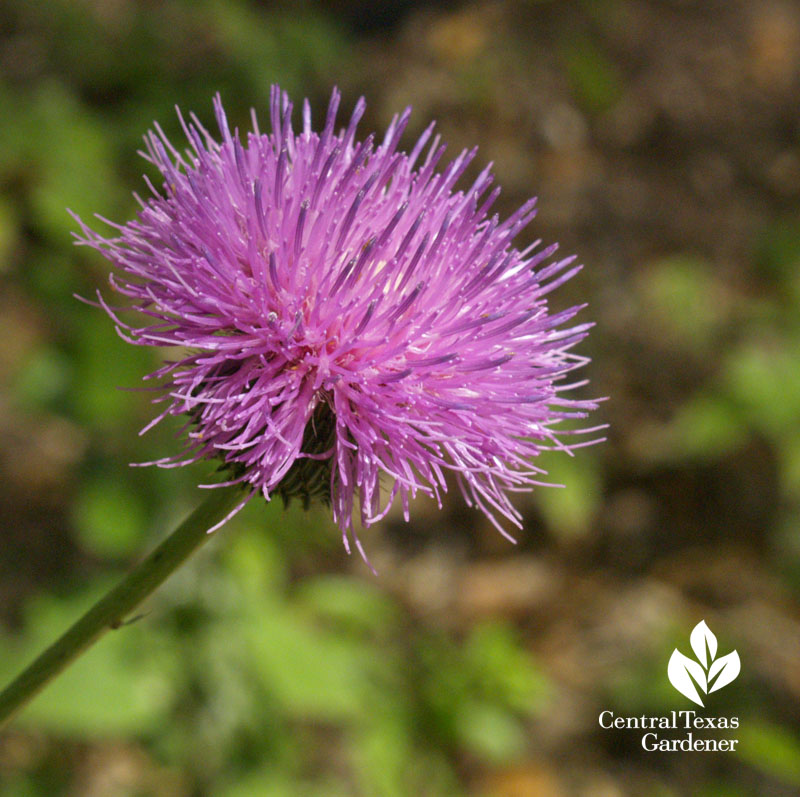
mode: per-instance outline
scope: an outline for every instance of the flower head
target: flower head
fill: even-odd
[[[587,360],[571,352],[591,325],[568,326],[580,307],[549,315],[546,294],[575,274],[574,258],[552,259],[557,246],[513,248],[512,239],[536,215],[532,199],[503,222],[487,213],[498,195],[489,166],[463,191],[454,188],[476,151],[464,151],[442,171],[435,170],[444,150],[429,126],[408,154],[397,149],[411,109],[395,117],[379,144],[373,135],[356,142],[356,128],[366,106],[359,100],[345,129],[334,128],[341,95],[334,90],[321,133],[313,132],[308,101],[303,104],[301,132],[293,132],[288,95],[272,89],[270,132],[260,133],[256,118],[244,144],[229,128],[219,96],[214,105],[222,141],[217,141],[195,118],[182,123],[192,148],[182,153],[172,146],[158,126],[146,137],[147,155],[165,179],[130,223],[115,226],[114,237],[103,237],[80,221],[79,241],[98,250],[116,267],[109,280],[114,291],[130,298],[142,324],[128,325],[97,295],[125,339],[138,345],[180,347],[180,356],[149,376],[162,380],[166,407],[147,428],[168,415],[186,415],[186,446],[180,455],[155,462],[165,467],[218,457],[250,495],[329,499],[347,546],[356,496],[365,526],[380,518],[398,496],[408,519],[409,498],[419,491],[437,496],[446,488],[445,472],[453,472],[467,502],[483,510],[502,532],[497,516],[521,523],[507,495],[539,484],[543,472],[530,462],[544,447],[575,448],[559,440],[553,427],[566,418],[583,417],[595,402],[564,399],[564,376]]]

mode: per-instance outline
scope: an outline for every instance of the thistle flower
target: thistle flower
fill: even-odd
[[[115,267],[110,287],[131,300],[142,325],[125,324],[97,292],[123,339],[138,345],[179,347],[179,356],[146,378],[160,379],[166,407],[143,431],[169,415],[186,415],[185,448],[179,455],[148,464],[170,467],[216,457],[246,490],[237,510],[256,494],[329,500],[349,552],[353,510],[357,497],[364,526],[379,520],[399,496],[407,520],[410,500],[418,491],[440,497],[448,470],[454,474],[466,501],[482,510],[506,537],[499,516],[519,526],[522,518],[507,496],[540,484],[544,472],[531,463],[544,448],[572,449],[586,443],[563,443],[554,428],[566,418],[584,417],[596,403],[565,399],[564,376],[587,361],[571,351],[592,325],[569,325],[580,307],[549,315],[546,295],[580,270],[573,258],[553,259],[557,245],[513,249],[512,239],[536,215],[533,199],[503,221],[487,213],[499,194],[488,166],[465,191],[454,188],[477,151],[464,151],[442,171],[435,171],[444,151],[429,125],[408,154],[397,149],[411,110],[395,116],[379,144],[373,134],[357,143],[355,131],[366,105],[359,99],[345,129],[334,129],[341,94],[334,90],[321,134],[313,132],[308,101],[303,104],[301,133],[293,132],[289,98],[275,86],[271,94],[271,132],[261,133],[256,118],[244,144],[229,128],[219,96],[213,104],[222,139],[218,142],[193,115],[181,123],[192,148],[179,153],[157,125],[146,137],[146,158],[158,168],[165,182],[142,206],[135,220],[114,227],[114,237],[100,236],[80,220],[79,242],[99,250]]]

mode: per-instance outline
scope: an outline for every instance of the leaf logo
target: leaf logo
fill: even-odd
[[[695,626],[690,635],[690,643],[697,660],[692,659],[684,655],[676,648],[671,655],[668,666],[668,677],[674,688],[700,706],[704,706],[698,687],[706,694],[713,692],[729,684],[739,675],[741,667],[739,656],[736,650],[717,658],[717,639],[703,620]]]

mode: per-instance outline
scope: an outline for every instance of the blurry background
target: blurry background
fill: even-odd
[[[494,159],[505,215],[533,193],[540,197],[540,216],[518,241],[557,240],[586,264],[585,271],[552,298],[556,308],[587,299],[597,327],[580,351],[593,357],[589,395],[611,396],[595,417],[610,424],[609,443],[545,463],[568,488],[519,497],[527,523],[514,548],[455,495],[442,512],[424,498],[414,503],[410,526],[396,514],[361,536],[380,577],[345,552],[327,512],[253,503],[144,606],[144,618],[108,636],[36,700],[0,738],[0,795],[284,796],[524,795],[793,795],[800,792],[800,178],[800,3],[787,0],[665,0],[405,2],[258,3],[253,0],[1,0],[0,25],[0,675],[4,682],[201,499],[194,485],[210,471],[128,468],[174,451],[176,424],[136,437],[152,411],[147,394],[122,392],[155,366],[159,353],[123,344],[105,315],[74,300],[107,283],[106,261],[71,244],[71,210],[130,219],[148,167],[135,153],[154,119],[179,143],[175,103],[211,124],[211,94],[220,90],[232,123],[246,129],[251,105],[265,118],[269,84],[277,81],[298,101],[307,94],[319,121],[334,83],[343,89],[345,114],[362,92],[369,101],[362,133],[381,128],[407,103],[415,109],[405,146],[435,117],[453,156],[464,146],[481,145],[476,167]],[[736,753],[645,754],[636,732],[600,730],[598,712],[648,716],[693,707],[667,683],[666,664],[674,646],[689,654],[688,633],[701,618],[743,662],[739,680],[710,698],[709,714],[741,717]]]

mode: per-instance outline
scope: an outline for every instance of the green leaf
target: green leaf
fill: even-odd
[[[737,753],[741,758],[760,771],[789,785],[800,789],[800,738],[785,728],[771,723],[743,719],[738,732],[740,743]]]
[[[562,45],[561,52],[574,92],[587,110],[593,113],[600,113],[608,109],[616,103],[622,95],[623,83],[621,74],[617,67],[603,51],[587,36],[576,36]]]
[[[643,271],[637,281],[637,287],[648,323],[659,337],[666,335],[670,342],[692,352],[697,352],[712,344],[715,333],[725,318],[727,306],[722,286],[715,277],[710,265],[706,260],[686,254],[681,254],[659,260]]]
[[[788,429],[794,428],[800,421],[800,370],[797,366],[800,361],[800,343],[777,339],[749,340],[730,353],[726,359],[723,376],[723,389],[740,408],[749,424],[773,439],[780,440]]]
[[[72,382],[72,363],[62,352],[52,346],[46,346],[36,350],[29,359],[17,378],[14,387],[15,396],[25,404],[48,408],[63,395]]]
[[[474,680],[479,686],[480,694],[493,699],[523,714],[531,716],[540,710],[546,701],[550,691],[550,685],[544,673],[538,668],[528,652],[522,647],[514,629],[504,623],[488,622],[477,625],[472,632],[465,646],[465,669],[473,673]]]
[[[367,650],[324,629],[315,627],[299,614],[276,604],[260,611],[243,629],[249,646],[255,676],[269,693],[290,712],[299,718],[329,721],[342,721],[357,718],[364,707],[363,684],[368,675],[372,659]]]
[[[81,543],[91,552],[104,557],[119,557],[135,553],[141,544],[147,522],[147,513],[143,496],[136,491],[136,485],[121,480],[117,474],[102,474],[84,481],[73,505],[73,520]]]
[[[745,441],[747,434],[747,428],[742,419],[741,414],[728,400],[717,394],[699,394],[688,401],[678,410],[668,429],[668,435],[671,439],[670,447],[676,455],[681,457],[713,460],[733,450]]]
[[[547,471],[547,476],[542,479],[550,484],[563,486],[538,488],[534,493],[534,499],[552,532],[558,536],[566,538],[584,535],[590,531],[592,521],[602,502],[602,476],[595,460],[586,452],[581,452],[581,456],[569,457],[560,452],[546,452],[538,458],[537,465]]]
[[[385,593],[367,583],[340,576],[321,576],[300,585],[296,597],[300,605],[306,606],[321,618],[338,623],[342,627],[364,633],[379,635],[389,633],[399,620],[397,608]]]
[[[98,207],[105,207],[107,213],[112,213],[120,198],[112,165],[112,137],[95,116],[82,107],[69,90],[58,82],[41,83],[34,97],[28,146],[36,151],[35,160],[38,167],[37,179],[32,188],[31,201],[37,226],[60,241],[68,241],[75,224],[67,212],[68,207],[88,217]]]
[[[526,739],[524,729],[520,721],[506,710],[490,703],[473,701],[466,703],[460,707],[457,724],[459,737],[467,749],[484,759],[494,763],[506,763],[524,753]]]
[[[153,638],[151,629],[144,625],[132,624],[108,633],[55,679],[20,713],[19,725],[44,729],[69,736],[103,738],[117,734],[126,735],[152,731],[164,723],[170,710],[171,685],[165,673],[163,650]],[[11,678],[68,627],[107,590],[109,584],[97,582],[92,588],[69,598],[40,597],[28,607],[25,635],[17,646],[3,645],[6,650],[0,652],[0,675],[5,680]]]

